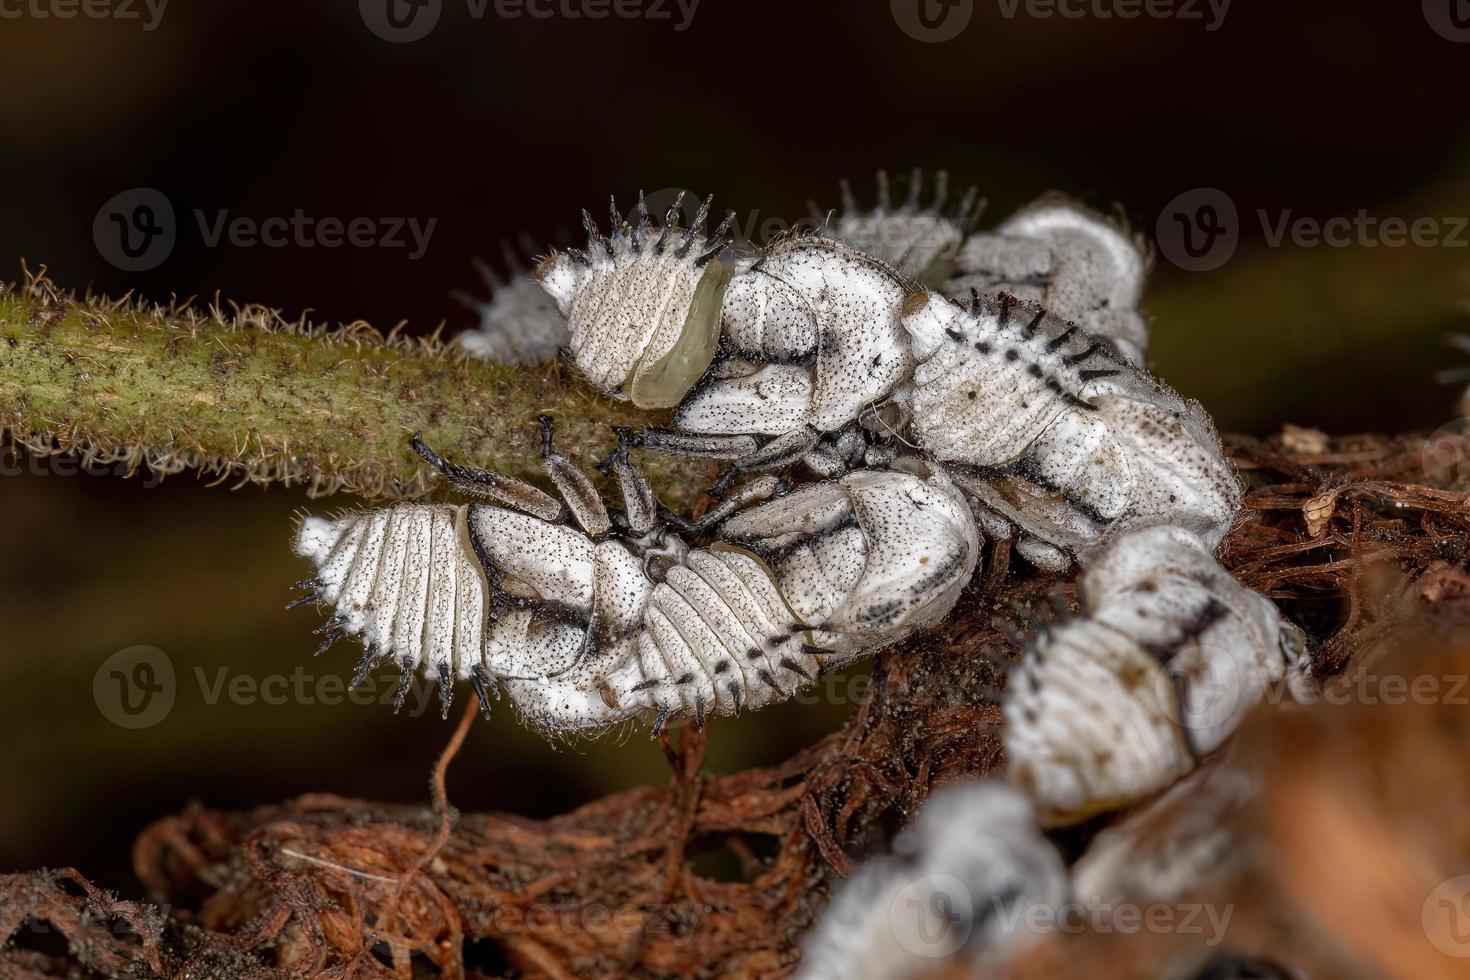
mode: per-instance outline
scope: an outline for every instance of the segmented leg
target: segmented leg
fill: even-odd
[[[659,517],[658,503],[646,479],[633,463],[630,455],[631,449],[639,445],[640,441],[626,426],[615,429],[618,440],[618,448],[599,465],[599,470],[605,474],[614,475],[618,482],[624,501],[625,509],[624,514],[628,529],[634,534],[645,534],[656,528]]]
[[[530,484],[482,469],[452,464],[427,447],[419,433],[415,433],[410,442],[411,448],[435,469],[445,476],[453,487],[470,497],[513,508],[548,521],[560,520],[564,513],[562,506],[553,498]]]
[[[743,458],[757,451],[760,447],[760,440],[752,435],[698,435],[656,428],[646,428],[641,435],[641,443],[644,448],[671,454],[728,461]]]
[[[611,520],[598,492],[584,472],[553,449],[554,422],[550,416],[542,415],[537,418],[541,431],[541,466],[566,503],[574,518],[586,533],[595,540],[605,537],[611,529]]]

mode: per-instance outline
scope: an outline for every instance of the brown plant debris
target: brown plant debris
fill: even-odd
[[[549,820],[501,814],[460,814],[449,826],[447,806],[403,808],[316,794],[245,813],[222,813],[198,806],[154,824],[135,844],[135,868],[156,908],[101,895],[72,870],[0,878],[0,964],[17,977],[183,978],[710,976],[785,976],[797,959],[796,943],[825,900],[830,881],[883,842],[939,784],[1001,770],[996,693],[1014,649],[992,623],[1071,585],[1009,563],[1009,546],[999,544],[947,625],[881,656],[871,691],[843,728],[777,766],[715,777],[700,772],[705,739],[721,737],[718,722],[706,734],[683,728],[662,741],[673,773],[667,784],[618,793]],[[1240,581],[1273,597],[1312,636],[1319,678],[1344,674],[1398,629],[1382,596],[1410,587],[1416,610],[1459,601],[1469,592],[1470,506],[1464,487],[1428,485],[1421,438],[1363,436],[1290,454],[1279,440],[1232,439],[1229,447],[1249,486],[1243,517],[1221,552]],[[1470,797],[1463,761],[1451,771],[1424,765],[1413,770],[1458,801]],[[1320,762],[1299,762],[1293,773],[1329,764],[1342,770],[1343,794],[1359,783],[1352,754],[1324,749]],[[695,871],[695,859],[718,849],[742,869],[736,880],[717,880]],[[1309,889],[1333,888],[1343,875],[1311,867],[1291,871]],[[1130,937],[1089,935],[1075,944],[1102,958]],[[1334,507],[1313,506],[1330,491]]]

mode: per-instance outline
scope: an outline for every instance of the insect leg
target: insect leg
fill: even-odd
[[[589,537],[600,541],[611,529],[611,521],[599,494],[589,478],[574,464],[553,449],[554,422],[550,416],[542,415],[536,418],[541,430],[541,463],[543,470],[552,481],[577,522]]]
[[[559,520],[563,513],[561,505],[546,493],[529,484],[482,469],[454,464],[441,457],[424,443],[420,434],[416,433],[409,444],[416,453],[437,470],[459,491],[469,496],[512,508],[524,513],[549,521]]]
[[[1072,566],[1072,556],[1053,545],[1037,537],[1024,533],[1017,539],[1016,550],[1024,558],[1039,569],[1056,573],[1063,573]]]
[[[653,530],[658,522],[658,504],[646,479],[630,458],[630,450],[641,443],[627,427],[618,427],[616,431],[618,439],[618,448],[597,467],[602,473],[616,476],[623,498],[628,527],[634,534],[644,534]]]
[[[810,425],[804,425],[777,437],[757,451],[736,460],[736,467],[741,470],[750,471],[782,468],[800,460],[819,445],[821,434]]]
[[[752,435],[709,435],[691,434],[656,428],[646,428],[641,435],[641,444],[644,448],[677,455],[724,460],[738,460],[755,452],[761,447],[758,439]]]
[[[665,513],[665,520],[675,526],[682,532],[695,536],[701,535],[722,522],[735,513],[752,504],[767,501],[786,492],[788,488],[782,481],[775,477],[767,475],[756,479],[740,488],[732,495],[726,498],[697,521],[687,522],[675,515]]]

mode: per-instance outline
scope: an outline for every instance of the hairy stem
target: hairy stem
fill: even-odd
[[[0,286],[0,431],[37,454],[79,451],[90,461],[167,473],[194,470],[244,482],[305,484],[314,496],[344,489],[372,499],[421,495],[435,483],[435,473],[408,448],[413,432],[447,459],[522,477],[539,472],[534,416],[545,413],[558,420],[557,448],[587,466],[615,447],[611,425],[641,426],[657,419],[598,394],[555,364],[524,368],[471,360],[439,340],[385,336],[361,322],[334,329],[284,321],[275,311],[257,307],[166,307],[63,294],[42,275]],[[698,468],[646,453],[648,473],[673,502],[684,502],[698,480]]]

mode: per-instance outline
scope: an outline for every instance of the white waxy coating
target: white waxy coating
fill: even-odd
[[[837,653],[866,653],[944,618],[972,576],[979,559],[979,532],[960,491],[938,469],[925,478],[906,472],[860,470],[835,481],[816,484],[735,515],[721,527],[720,537],[752,549],[771,565],[782,592],[795,609],[821,618],[808,621],[839,641]]]
[[[452,674],[467,677],[483,656],[485,610],[481,569],[461,543],[461,529],[465,508],[446,505],[404,504],[372,511],[350,513],[333,520],[311,516],[300,524],[295,551],[317,564],[320,597],[334,607],[347,633],[365,637],[386,657],[409,669],[446,664]]]
[[[728,339],[741,350],[755,352],[775,362],[796,361],[815,352],[818,341],[818,325],[813,311],[797,290],[779,278],[761,271],[746,270],[733,277],[726,291],[722,313],[724,330]]]
[[[994,298],[965,309],[933,293],[910,301],[903,321],[920,362],[901,396],[910,406],[916,440],[940,461],[956,465],[965,489],[1028,535],[1078,558],[1129,528],[1165,523],[1188,528],[1215,545],[1228,529],[1239,506],[1240,490],[1206,414],[1196,403],[1187,402],[1147,374],[1115,358],[1102,342],[1036,308]]]
[[[719,327],[720,295],[725,285],[726,269],[708,255],[703,235],[672,229],[631,228],[621,222],[605,240],[594,231],[587,252],[571,251],[551,255],[536,273],[539,284],[556,302],[569,325],[569,349],[577,366],[592,384],[615,396],[629,398],[642,407],[672,407],[698,377],[712,356]],[[672,393],[658,375],[668,367],[667,359],[681,352],[699,362],[695,367],[681,366],[675,373],[690,376]]]
[[[964,241],[964,232],[959,223],[948,217],[930,212],[874,212],[843,216],[827,233],[891,265],[904,277],[931,279],[934,269],[946,269]]]
[[[814,380],[809,369],[795,365],[772,364],[751,369],[749,373],[735,374],[727,366],[713,381],[718,384],[718,393],[697,387],[685,400],[676,416],[676,424],[683,431],[702,434],[727,434],[734,419],[739,418],[744,432],[782,433],[805,424],[810,416]]]
[[[505,582],[506,590],[517,596],[584,610],[589,606],[593,596],[595,567],[593,542],[580,532],[568,526],[549,522],[500,507],[476,504],[469,510],[469,528],[484,557],[515,582]],[[530,591],[517,587],[515,583],[523,583]]]
[[[836,241],[807,237],[785,240],[772,247],[753,268],[734,277],[727,292],[723,318],[724,337],[749,359],[815,357],[812,403],[806,422],[820,432],[831,431],[856,418],[863,408],[890,392],[912,369],[908,340],[898,317],[907,290],[896,272],[876,259]],[[676,414],[676,425],[685,414],[698,413],[711,420],[718,418],[719,432],[752,432],[743,419],[745,400],[736,396],[727,405],[722,394],[732,383],[711,379],[697,389]]]
[[[1183,779],[1161,795],[1100,832],[1072,869],[1073,890],[1078,900],[1102,909],[1170,902],[1220,882],[1244,865],[1251,855],[1244,843],[1239,817],[1261,792],[1259,776],[1221,761],[1208,764]]]
[[[1005,699],[1005,742],[1012,780],[1025,789],[1050,822],[1070,822],[1161,790],[1194,767],[1195,760],[1217,749],[1272,686],[1284,681],[1295,695],[1308,688],[1305,657],[1272,602],[1238,584],[1215,560],[1203,540],[1177,527],[1157,526],[1121,535],[1088,567],[1080,583],[1084,602],[1084,617],[1044,633],[1012,675]]]
[[[1147,344],[1147,324],[1138,309],[1147,273],[1147,256],[1136,241],[1110,220],[1072,203],[1049,201],[1021,209],[993,231],[969,237],[956,257],[957,274],[941,287],[947,295],[964,303],[972,288],[991,294],[1006,292],[1024,300],[1039,303],[1064,320],[1076,322],[1094,336],[1108,339],[1132,363],[1141,365]]]
[[[518,275],[510,280],[491,280],[492,292],[490,299],[471,304],[480,318],[477,327],[460,333],[455,339],[460,346],[474,357],[506,363],[531,363],[552,359],[570,337],[567,321],[560,311],[555,300],[530,275]]]
[[[898,471],[859,471],[736,515],[729,523],[744,531],[703,550],[665,539],[650,551],[673,559],[655,582],[632,543],[614,538],[597,542],[574,528],[492,505],[402,505],[331,520],[308,518],[298,534],[297,550],[318,565],[320,598],[335,607],[334,626],[371,642],[375,658],[389,659],[409,671],[423,665],[434,678],[454,675],[504,687],[522,714],[540,726],[557,730],[599,729],[653,709],[673,718],[732,713],[785,699],[823,670],[830,656],[866,653],[945,616],[979,560],[978,534],[962,496],[940,471],[923,478]],[[781,553],[774,573],[765,554]]]
[[[949,785],[935,792],[920,809],[914,823],[895,838],[892,854],[872,859],[841,885],[805,940],[796,980],[886,980],[933,975],[936,969],[962,962],[988,976],[1038,936],[1030,925],[1039,913],[1049,922],[1069,896],[1067,877],[1061,856],[1037,829],[1036,815],[1023,796],[1000,781],[979,781]]]
[[[954,259],[975,216],[976,190],[969,188],[952,208],[949,199],[949,179],[946,171],[938,171],[933,182],[933,197],[924,204],[924,173],[916,168],[908,176],[906,198],[896,205],[891,195],[888,174],[880,170],[877,176],[877,202],[871,209],[860,209],[850,186],[842,180],[842,208],[833,223],[823,222],[819,233],[842,241],[889,264],[906,277],[937,286],[951,273]]]
[[[1123,805],[1160,789],[1190,770],[1194,762],[1174,714],[1175,694],[1168,677],[1147,650],[1110,628],[1084,619],[1053,629],[1036,655],[1029,655],[1010,675],[1004,706],[1008,777],[1035,802],[1045,824],[1069,823]]]
[[[1290,656],[1283,645],[1285,624],[1272,601],[1236,582],[1198,537],[1180,528],[1161,526],[1136,531],[1119,539],[1089,567],[1081,581],[1092,619],[1128,635],[1151,652],[1169,651],[1167,668],[1185,694],[1179,717],[1194,755],[1201,756],[1216,750],[1272,686],[1284,681],[1300,691],[1303,663]]]

